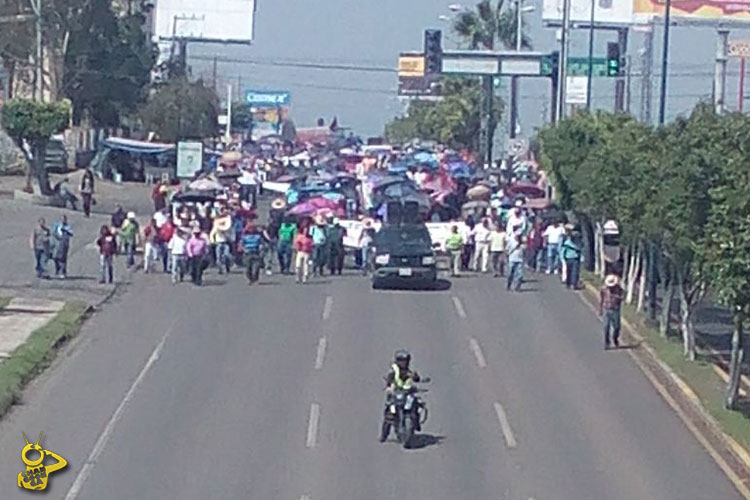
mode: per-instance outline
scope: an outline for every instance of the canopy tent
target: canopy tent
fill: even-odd
[[[176,146],[172,144],[149,142],[120,138],[108,138],[101,142],[99,150],[90,164],[91,169],[101,177],[109,179],[115,178],[127,181],[143,181],[149,175],[159,179],[166,174],[171,179],[176,175]]]

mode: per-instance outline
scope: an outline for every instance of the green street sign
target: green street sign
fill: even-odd
[[[615,68],[611,66],[611,61],[605,58],[596,57],[592,59],[592,76],[597,77],[607,77],[618,76],[619,72],[619,66]],[[568,60],[568,68],[567,72],[568,76],[588,76],[588,66],[589,62],[588,57],[570,57]],[[550,76],[553,70],[552,59],[550,56],[543,56],[541,63],[541,76]]]

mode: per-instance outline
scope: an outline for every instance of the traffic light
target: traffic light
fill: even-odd
[[[621,69],[621,63],[620,50],[619,43],[615,42],[609,42],[607,46],[607,76],[619,76]]]
[[[424,33],[425,72],[427,74],[439,74],[441,71],[442,49],[442,34],[441,30],[435,29],[427,29]]]
[[[554,51],[550,53],[550,61],[551,71],[550,76],[554,81],[558,80],[559,69],[560,55],[559,51]]]

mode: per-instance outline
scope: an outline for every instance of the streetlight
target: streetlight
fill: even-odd
[[[590,15],[589,36],[588,58],[587,79],[586,110],[590,112],[591,106],[592,78],[593,68],[593,55],[594,33],[595,11],[596,5],[595,0],[591,0],[591,4],[590,7],[591,11]]]
[[[453,12],[458,12],[464,10],[465,8],[463,5],[459,4],[452,4],[448,6],[449,7],[447,8]]]
[[[510,138],[515,138],[517,134],[518,112],[518,77],[514,76],[511,79],[511,104],[510,127],[509,134]],[[523,6],[523,0],[516,0],[516,39],[515,48],[518,53],[522,50],[523,34],[523,19],[522,14],[535,11],[535,7],[530,5],[528,6]]]

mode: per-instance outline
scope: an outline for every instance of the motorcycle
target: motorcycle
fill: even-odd
[[[426,392],[426,389],[411,388],[406,390],[402,389],[396,389],[389,393],[386,403],[386,408],[381,437],[387,437],[392,426],[398,441],[403,447],[408,449],[411,445],[415,432],[421,430],[421,425],[427,421],[428,413],[426,403],[418,397],[417,393]],[[429,382],[428,378],[421,382]]]

